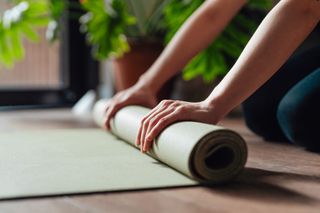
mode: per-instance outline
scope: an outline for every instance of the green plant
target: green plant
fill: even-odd
[[[183,71],[183,76],[186,81],[201,75],[205,82],[211,82],[219,76],[224,76],[229,69],[228,59],[236,59],[240,54],[252,34],[258,25],[256,21],[247,17],[246,13],[240,12],[226,28],[222,34],[207,48],[190,61]],[[165,21],[167,29],[166,42],[169,42],[184,22],[205,0],[172,0],[166,7],[164,13]],[[256,10],[256,9],[265,11],[271,8],[273,2],[269,0],[250,0],[246,8],[249,10]]]
[[[39,41],[39,36],[37,30],[38,28],[47,26],[47,38],[52,41],[57,37],[59,29],[59,20],[63,14],[66,8],[82,8],[86,13],[82,17],[78,14],[69,14],[69,16],[76,18],[80,18],[82,32],[86,34],[88,43],[92,46],[93,54],[99,61],[109,57],[119,57],[129,50],[128,38],[139,39],[143,40],[150,39],[161,39],[165,36],[165,41],[168,43],[173,36],[187,18],[202,4],[204,0],[80,0],[81,6],[76,2],[64,0],[11,0],[16,6],[4,12],[0,19],[0,63],[8,67],[12,67],[14,63],[24,58],[24,50],[22,41],[24,37],[32,41]],[[244,13],[240,13],[217,39],[211,45],[192,60],[186,67],[183,73],[186,80],[192,79],[200,74],[206,82],[210,82],[218,76],[223,75],[228,71],[229,65],[228,60],[237,58],[258,24]],[[250,0],[247,9],[254,9],[265,10],[271,7],[271,0]]]
[[[161,0],[108,0],[110,1],[100,0],[93,1],[87,0],[83,0],[83,7],[88,11],[86,15],[81,18],[83,32],[87,33],[87,40],[93,47],[94,54],[99,60],[112,56],[119,57],[130,49],[127,38],[136,38],[149,39],[158,35],[165,34],[165,39],[168,43],[173,36],[185,21],[205,0],[169,0],[165,1]],[[224,32],[218,37],[216,41],[192,60],[186,67],[183,73],[186,80],[192,79],[200,74],[206,82],[210,82],[220,75],[224,75],[228,71],[229,67],[228,59],[238,57],[251,35],[258,25],[255,20],[251,20],[245,13],[241,13],[234,18],[232,23],[228,25]],[[272,0],[250,0],[247,8],[251,10],[266,10],[272,7]]]
[[[47,12],[49,11],[49,6],[48,2],[44,1],[39,1],[31,0],[29,1],[14,1],[16,4],[16,6],[10,9],[5,11],[2,17],[0,17],[0,63],[9,68],[13,66],[16,61],[22,60],[25,54],[22,41],[24,37],[32,41],[39,41],[39,36],[35,29],[45,26],[49,23],[49,20]]]
[[[80,21],[82,24],[81,28],[83,32],[87,33],[87,40],[93,47],[94,54],[97,59],[103,59],[109,57],[110,55],[119,56],[130,49],[125,38],[124,33],[127,26],[135,23],[135,19],[128,14],[126,6],[123,1],[112,1],[111,0],[109,4],[105,4],[104,0],[97,0],[95,1],[83,1],[82,6],[83,4],[84,9],[88,11],[85,15],[81,17]]]
[[[12,7],[4,11],[5,12],[0,11],[0,64],[8,68],[12,68],[14,64],[24,58],[25,52],[23,44],[23,40],[26,39],[32,42],[39,42],[40,40],[39,28],[47,28],[46,35],[47,40],[51,41],[55,41],[59,33],[59,22],[67,7],[81,9],[80,5],[76,2],[64,0],[8,0],[8,5],[13,5]],[[78,18],[81,16],[75,12],[69,14],[69,16]]]
[[[88,12],[79,20],[82,24],[82,31],[86,33],[88,42],[93,46],[93,52],[97,59],[101,60],[110,57],[119,57],[130,49],[127,39],[128,37],[138,39],[142,39],[159,38],[159,34],[164,31],[163,27],[164,27],[162,20],[163,8],[169,0],[111,0],[107,1],[103,0],[97,0],[93,1],[87,0],[82,2],[83,8]]]
[[[93,55],[99,60],[114,56],[119,57],[130,49],[127,41],[127,37],[138,39],[149,39],[161,37],[164,32],[164,26],[162,16],[163,8],[169,0],[80,0],[81,4],[73,1],[61,0],[13,0],[9,1],[15,6],[5,11],[3,17],[0,15],[0,64],[8,68],[12,67],[15,63],[23,58],[24,54],[24,50],[22,41],[24,37],[34,42],[39,41],[38,27],[47,27],[47,31],[46,36],[48,40],[53,41],[57,38],[59,30],[59,21],[66,8],[71,8],[82,9],[87,13],[81,17],[75,13],[69,13],[69,17],[79,19],[82,25],[81,29],[86,35],[89,44],[92,45]],[[15,19],[9,27],[3,24],[8,20],[6,14],[12,11],[19,11],[18,18]],[[26,9],[20,10],[21,6],[25,5]]]

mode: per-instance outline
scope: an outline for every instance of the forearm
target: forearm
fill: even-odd
[[[139,83],[152,85],[150,87],[155,92],[170,78],[180,71],[186,64],[190,60],[198,53],[209,45],[214,40],[230,21],[240,8],[245,4],[246,0],[206,0],[199,8],[185,23],[176,34],[172,40],[167,46],[161,55],[148,71],[140,78]]]
[[[282,0],[267,16],[261,24],[237,61],[230,71],[221,82],[213,91],[206,101],[210,102],[219,116],[218,120],[243,101],[253,93],[258,88],[270,78],[283,64],[298,46],[307,36],[317,24],[319,20],[318,8],[320,7],[320,2],[313,0],[302,1],[298,0]]]

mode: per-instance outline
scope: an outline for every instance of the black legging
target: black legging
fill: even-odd
[[[312,151],[320,152],[320,117],[320,45],[311,49],[305,51],[290,58],[286,64],[265,84],[259,89],[243,103],[243,108],[245,120],[247,125],[252,131],[261,136],[268,141],[289,141],[303,146]]]

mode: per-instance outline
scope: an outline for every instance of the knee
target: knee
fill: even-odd
[[[280,126],[284,134],[291,142],[304,147],[309,150],[316,151],[320,151],[320,143],[317,142],[317,130],[315,129],[315,125],[313,121],[316,119],[313,109],[307,109],[302,101],[297,97],[287,95],[280,103],[277,110],[277,119]]]
[[[293,143],[298,143],[298,141],[301,141],[302,135],[302,130],[303,129],[299,128],[300,122],[299,123],[300,117],[299,112],[296,108],[294,99],[284,98],[280,103],[277,112],[277,119],[280,126],[283,132],[288,139]]]

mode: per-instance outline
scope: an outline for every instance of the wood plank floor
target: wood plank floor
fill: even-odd
[[[156,212],[198,212],[274,212],[320,212],[320,155],[306,151],[301,148],[290,145],[264,142],[248,130],[241,119],[226,119],[220,124],[237,131],[246,139],[249,149],[249,159],[245,170],[236,181],[226,185],[213,187],[195,187],[138,191],[128,192],[105,193],[85,195],[52,197],[4,201],[0,201],[0,212],[47,212],[61,212],[65,213],[80,212]],[[58,110],[39,110],[0,112],[0,131],[18,131],[22,129],[85,128],[94,126],[92,122],[85,119],[80,120],[73,117],[68,108]]]

